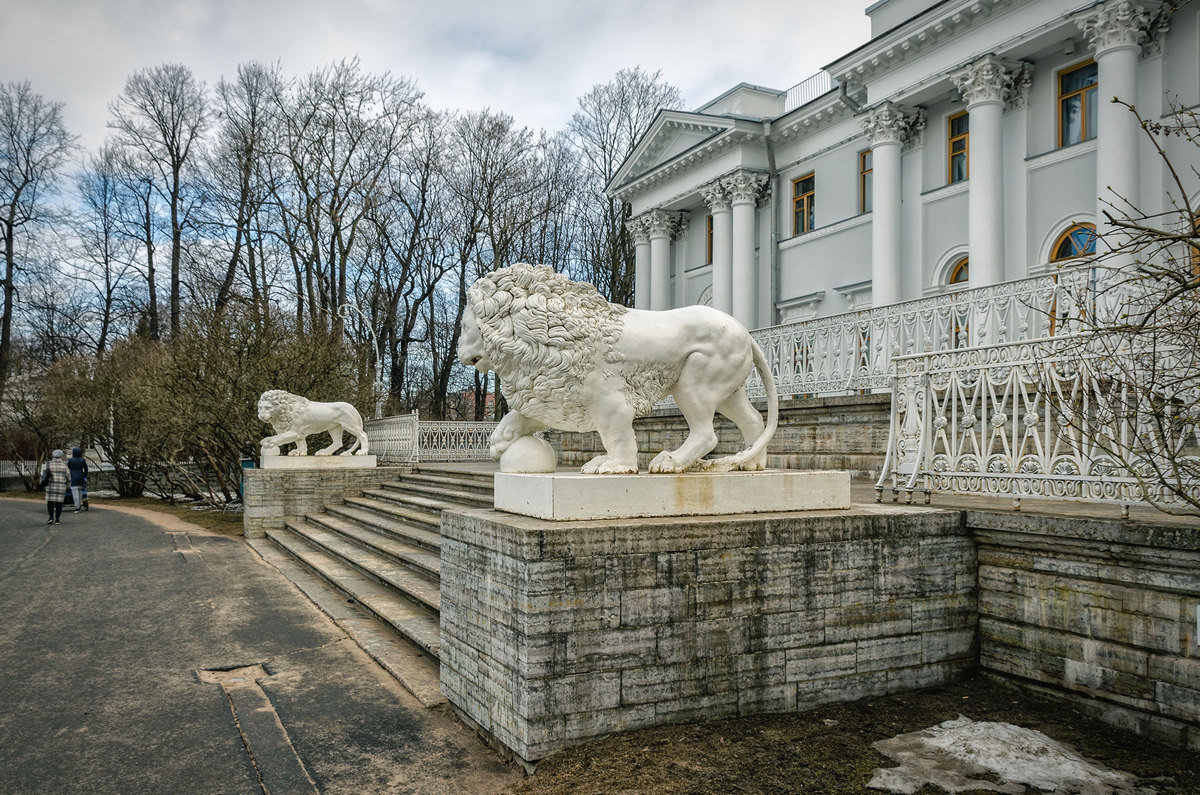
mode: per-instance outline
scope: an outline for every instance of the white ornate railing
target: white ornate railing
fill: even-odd
[[[490,461],[488,439],[498,423],[489,422],[420,421],[417,411],[409,414],[370,420],[364,423],[370,446],[370,452],[379,456],[385,463],[400,463],[470,461]]]
[[[893,357],[1033,339],[1059,334],[1068,329],[1078,310],[1074,296],[1091,295],[1087,285],[1093,277],[1090,268],[1073,268],[1046,275],[863,310],[760,329],[751,333],[766,354],[779,394],[788,395],[891,390],[893,374]],[[753,373],[747,389],[753,398],[763,396],[762,381]]]
[[[445,462],[486,461],[490,460],[488,441],[497,424],[493,422],[428,421],[420,423],[420,460]]]
[[[1196,418],[1173,418],[1167,423],[1153,421],[1163,413],[1162,400],[1139,398],[1115,357],[1129,356],[1090,344],[1095,338],[1081,334],[896,358],[890,439],[882,474],[876,488],[879,499],[890,481],[894,496],[905,490],[909,502],[915,490],[942,492],[1009,496],[1017,509],[1022,498],[1119,502],[1127,516],[1129,503],[1147,501],[1160,506],[1180,505],[1182,492],[1199,501],[1200,439]],[[1194,405],[1194,395],[1183,402]]]
[[[418,459],[418,429],[420,424],[418,413],[414,411],[410,414],[368,420],[364,422],[364,429],[367,434],[370,452],[378,457],[380,461],[391,464],[400,464],[415,463]]]

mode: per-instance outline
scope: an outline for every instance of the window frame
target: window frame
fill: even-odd
[[[859,211],[861,215],[873,211],[873,152],[869,148],[859,152]],[[868,190],[868,180],[870,180],[870,186]]]
[[[1064,262],[1082,257],[1095,255],[1096,236],[1097,232],[1095,224],[1088,222],[1078,222],[1070,225],[1057,236],[1050,250],[1049,263]],[[1091,232],[1091,252],[1084,250],[1067,256],[1059,257],[1057,255],[1059,249],[1076,231],[1085,229]]]
[[[711,213],[706,216],[706,264],[710,265],[713,263],[714,237],[713,215]]]
[[[1096,61],[1091,58],[1057,71],[1055,88],[1057,99],[1055,106],[1057,135],[1057,149],[1094,139],[1097,131],[1089,131],[1087,124],[1089,101],[1087,95],[1089,91],[1094,91],[1093,97],[1098,101],[1099,93],[1099,77],[1097,65],[1097,83],[1064,94],[1062,81],[1065,76],[1073,72],[1096,65]],[[1064,142],[1063,109],[1064,102],[1076,96],[1080,97],[1080,112],[1081,136],[1078,141]]]
[[[811,171],[792,181],[792,235],[796,236],[811,231],[815,228],[815,171]],[[807,180],[813,181],[810,189],[800,194],[800,184]]]
[[[969,179],[970,159],[970,144],[969,111],[964,109],[947,117],[946,123],[947,139],[947,184],[955,184]],[[960,179],[954,179],[954,157],[959,154],[963,155],[964,169],[964,176]],[[953,133],[954,122],[961,118],[965,118],[967,122],[966,131],[958,134]],[[963,141],[963,148],[961,152],[954,152],[954,144],[959,141]]]
[[[948,272],[946,285],[950,286],[963,285],[969,284],[969,255],[963,255],[952,264]],[[965,278],[958,280],[959,273],[966,273]]]

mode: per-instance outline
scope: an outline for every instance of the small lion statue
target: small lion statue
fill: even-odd
[[[262,456],[280,455],[280,446],[295,442],[295,448],[289,452],[290,457],[308,455],[306,437],[324,431],[330,432],[332,444],[316,452],[317,457],[331,455],[342,446],[345,431],[355,437],[354,443],[342,455],[368,455],[368,441],[359,412],[348,402],[318,402],[281,390],[268,390],[260,396],[257,405],[259,419],[271,425],[277,434],[263,439],[260,444]]]
[[[519,264],[484,275],[469,288],[457,356],[462,363],[484,372],[495,369],[511,409],[490,436],[490,454],[497,459],[517,440],[550,427],[575,432],[597,431],[606,450],[581,467],[584,474],[625,474],[639,471],[633,418],[647,414],[660,399],[673,394],[690,432],[679,449],[659,452],[648,467],[651,473],[675,473],[693,470],[758,470],[766,467],[766,445],[778,426],[778,398],[765,356],[746,329],[732,317],[711,307],[695,306],[664,311],[635,310],[607,302],[592,285],[572,280],[543,265]],[[718,444],[713,424],[717,411],[738,426],[747,446],[740,453],[716,459],[703,458]],[[754,366],[766,384],[767,423],[746,396],[745,381]]]

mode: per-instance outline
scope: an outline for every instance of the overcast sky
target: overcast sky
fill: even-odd
[[[107,108],[133,71],[170,62],[182,63],[210,87],[222,76],[234,76],[238,64],[253,61],[281,64],[284,74],[293,78],[340,59],[358,56],[366,70],[413,77],[431,106],[441,109],[489,109],[511,113],[520,125],[559,131],[576,108],[576,98],[628,66],[656,72],[683,91],[688,108],[699,106],[742,81],[784,90],[869,38],[866,0],[6,0],[0,23],[0,82],[30,80],[35,91],[51,101],[64,102],[66,124],[88,149],[97,147],[106,137]]]

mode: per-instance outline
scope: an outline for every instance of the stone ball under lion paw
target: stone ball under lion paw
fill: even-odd
[[[544,440],[536,436],[525,436],[514,440],[500,457],[500,471],[507,473],[553,473],[557,463],[556,455],[552,447]]]

